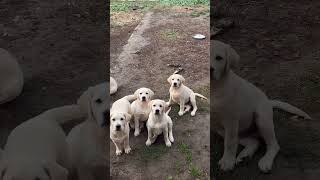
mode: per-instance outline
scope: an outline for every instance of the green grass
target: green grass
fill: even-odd
[[[178,30],[177,32],[175,29],[165,29],[167,30],[163,30],[160,32],[161,36],[165,39],[172,40],[176,40],[179,36]]]
[[[164,145],[155,145],[148,147],[144,146],[140,149],[137,150],[138,155],[139,159],[143,160],[144,161],[156,160],[163,156],[164,154],[168,153],[169,149]]]
[[[209,6],[209,0],[160,0],[154,1],[142,0],[134,2],[130,1],[123,1],[111,0],[110,7],[111,12],[128,11],[132,9],[132,7],[137,6],[138,6],[140,10],[147,10],[154,7],[159,6],[186,6],[191,7],[200,5],[204,5]]]
[[[194,165],[190,165],[190,173],[192,177],[196,178],[200,178],[202,175],[201,170],[197,167]]]
[[[190,148],[187,144],[183,143],[178,143],[178,148],[179,152],[180,152],[185,156],[187,163],[191,163],[193,158],[192,157],[192,152]]]

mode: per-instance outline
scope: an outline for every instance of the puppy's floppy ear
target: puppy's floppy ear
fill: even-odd
[[[150,110],[152,107],[153,100],[151,100],[148,104]]]
[[[147,91],[149,91],[150,97],[151,99],[154,95],[154,92],[150,89]]]
[[[126,113],[124,114],[127,122],[129,122],[130,121],[132,116],[128,113]]]
[[[172,74],[167,80],[171,85]]]
[[[185,78],[181,75],[180,74],[181,80],[181,82],[184,83],[185,82]]]
[[[45,162],[43,165],[43,167],[46,173],[47,173],[51,180],[68,180],[68,170],[63,167],[60,165],[54,162],[55,163],[51,162]]]
[[[137,89],[134,93],[135,98],[138,99],[139,95],[139,90],[141,89]]]
[[[89,88],[84,92],[83,93],[83,94],[78,98],[77,103],[80,107],[83,112],[86,112],[88,109],[88,97],[89,89],[91,88]]]
[[[228,46],[226,54],[227,59],[227,63],[229,63],[229,68],[235,68],[237,66],[240,59],[240,57],[236,51],[229,45]]]

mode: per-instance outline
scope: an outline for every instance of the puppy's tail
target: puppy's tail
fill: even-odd
[[[206,100],[208,100],[206,97],[198,93],[194,93],[195,95],[196,96],[197,96]]]
[[[169,114],[171,110],[171,107],[166,111],[166,115],[170,115]]]
[[[53,108],[42,113],[40,116],[43,116],[43,118],[49,118],[56,121],[60,124],[63,124],[73,120],[75,120],[87,117],[87,112],[85,112],[81,111],[81,109],[79,105],[67,105],[65,106],[64,106]]]
[[[128,96],[124,96],[123,98],[129,101],[133,101],[137,99],[135,95],[126,95]]]
[[[274,108],[276,108],[286,111],[290,113],[295,114],[309,120],[313,119],[308,115],[308,114],[296,107],[294,107],[294,106],[284,102],[276,100],[270,100],[271,103]]]

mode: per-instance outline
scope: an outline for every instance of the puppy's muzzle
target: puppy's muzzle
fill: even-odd
[[[146,101],[146,97],[144,95],[142,98],[142,101]]]
[[[172,84],[174,85],[172,86],[177,87],[177,83],[176,82]]]
[[[158,109],[156,109],[155,112],[156,115],[159,115],[160,114],[160,110]]]
[[[121,129],[121,125],[116,125],[116,131],[120,131]]]

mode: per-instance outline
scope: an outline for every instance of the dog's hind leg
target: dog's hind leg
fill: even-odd
[[[135,127],[134,136],[138,136],[140,133],[140,127],[139,129],[140,123],[140,116],[135,116],[134,119],[134,123]]]
[[[195,114],[198,108],[197,107],[196,102],[196,98],[194,94],[192,94],[190,98],[190,101],[192,105],[193,109],[191,113],[191,116],[195,116]]]
[[[243,159],[247,157],[251,158],[253,155],[257,150],[259,146],[259,140],[253,137],[245,137],[247,138],[243,138],[239,139],[239,144],[243,145],[244,147],[244,148],[239,154],[236,159],[236,162],[237,164],[243,161]]]
[[[259,164],[258,164],[261,171],[266,172],[270,171],[272,169],[273,161],[277,154],[280,149],[280,147],[277,141],[274,130],[273,117],[273,110],[271,106],[265,107],[267,106],[260,106],[262,107],[258,107],[256,114],[256,123],[258,127],[260,134],[264,140],[267,146],[265,155],[260,159]]]

